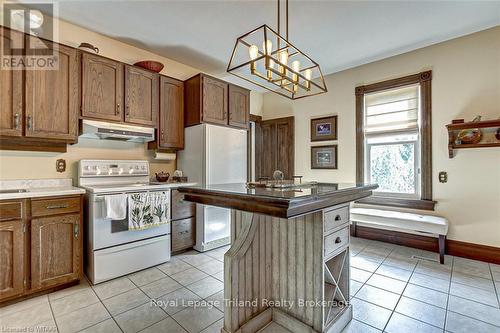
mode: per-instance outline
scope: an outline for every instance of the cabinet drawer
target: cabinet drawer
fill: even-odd
[[[31,211],[33,217],[60,214],[79,212],[81,208],[81,204],[80,197],[71,197],[65,198],[61,197],[61,198],[46,199],[34,200],[34,198],[31,202]]]
[[[12,201],[8,202],[0,202],[0,221],[19,220],[23,219],[23,201]]]
[[[345,224],[349,222],[349,206],[345,206],[324,212],[324,231],[326,232],[330,230],[338,228],[340,226]]]
[[[195,243],[195,218],[189,218],[181,220],[172,221],[172,251],[177,251],[188,248],[192,247]]]
[[[171,206],[172,208],[171,219],[174,220],[184,219],[195,216],[196,205],[194,203],[190,202],[184,200],[184,195],[177,190],[172,190],[172,202]]]
[[[325,236],[324,241],[324,253],[325,257],[327,257],[341,249],[345,248],[349,243],[349,226],[341,229],[329,235]]]

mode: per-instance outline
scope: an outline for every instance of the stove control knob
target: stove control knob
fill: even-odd
[[[132,174],[134,171],[134,170],[131,166],[128,172],[130,173],[128,174]]]

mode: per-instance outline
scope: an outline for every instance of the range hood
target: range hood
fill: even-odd
[[[82,131],[80,137],[97,139],[118,140],[132,142],[148,142],[155,141],[154,128],[127,125],[96,121],[88,120],[82,120]]]

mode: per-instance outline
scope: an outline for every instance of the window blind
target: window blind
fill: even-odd
[[[419,93],[419,85],[413,85],[365,95],[365,119],[364,128],[366,134],[371,134],[391,132],[398,132],[404,130],[418,129]]]

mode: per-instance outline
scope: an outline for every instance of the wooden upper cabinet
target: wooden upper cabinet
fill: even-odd
[[[159,148],[165,148],[184,149],[184,85],[182,81],[162,76],[160,79],[160,102],[159,123],[158,130]]]
[[[80,75],[78,57],[78,53],[76,49],[50,42],[46,42],[46,47],[55,50],[57,58],[57,69],[51,70],[25,70],[25,77],[26,81],[25,92],[26,117],[25,122],[25,135],[29,137],[35,137],[47,139],[62,139],[75,142],[77,138]],[[26,36],[27,41],[32,45],[42,42],[32,36]]]
[[[229,87],[229,120],[228,125],[241,128],[248,128],[250,109],[250,91],[246,89],[230,84]]]
[[[32,289],[39,289],[62,284],[76,280],[80,278],[81,270],[81,243],[80,230],[81,226],[80,213],[35,218],[31,221],[31,285]]]
[[[124,92],[124,75],[123,71],[124,65],[119,62],[99,56],[86,53],[82,53],[82,116],[86,118],[93,118],[102,120],[119,121],[123,121],[124,100],[123,96]]]
[[[205,122],[226,125],[228,122],[228,84],[222,81],[203,75],[202,78],[202,120]]]
[[[0,295],[0,300],[24,293],[24,257],[25,239],[23,215],[23,209],[24,205],[22,201],[9,201],[0,203]]]
[[[185,81],[185,126],[190,126],[202,123],[208,123],[248,129],[250,103],[250,91],[204,74],[199,74]]]
[[[125,101],[126,105],[125,112],[125,122],[141,125],[150,126],[155,126],[157,119],[159,99],[158,93],[159,87],[159,75],[155,73],[132,66],[126,65],[125,68]]]
[[[0,135],[5,136],[22,136],[23,118],[23,106],[22,91],[23,87],[22,70],[4,70],[0,69]],[[24,36],[20,33],[0,26],[0,35],[1,41],[0,43],[5,49],[9,49],[23,40]]]

